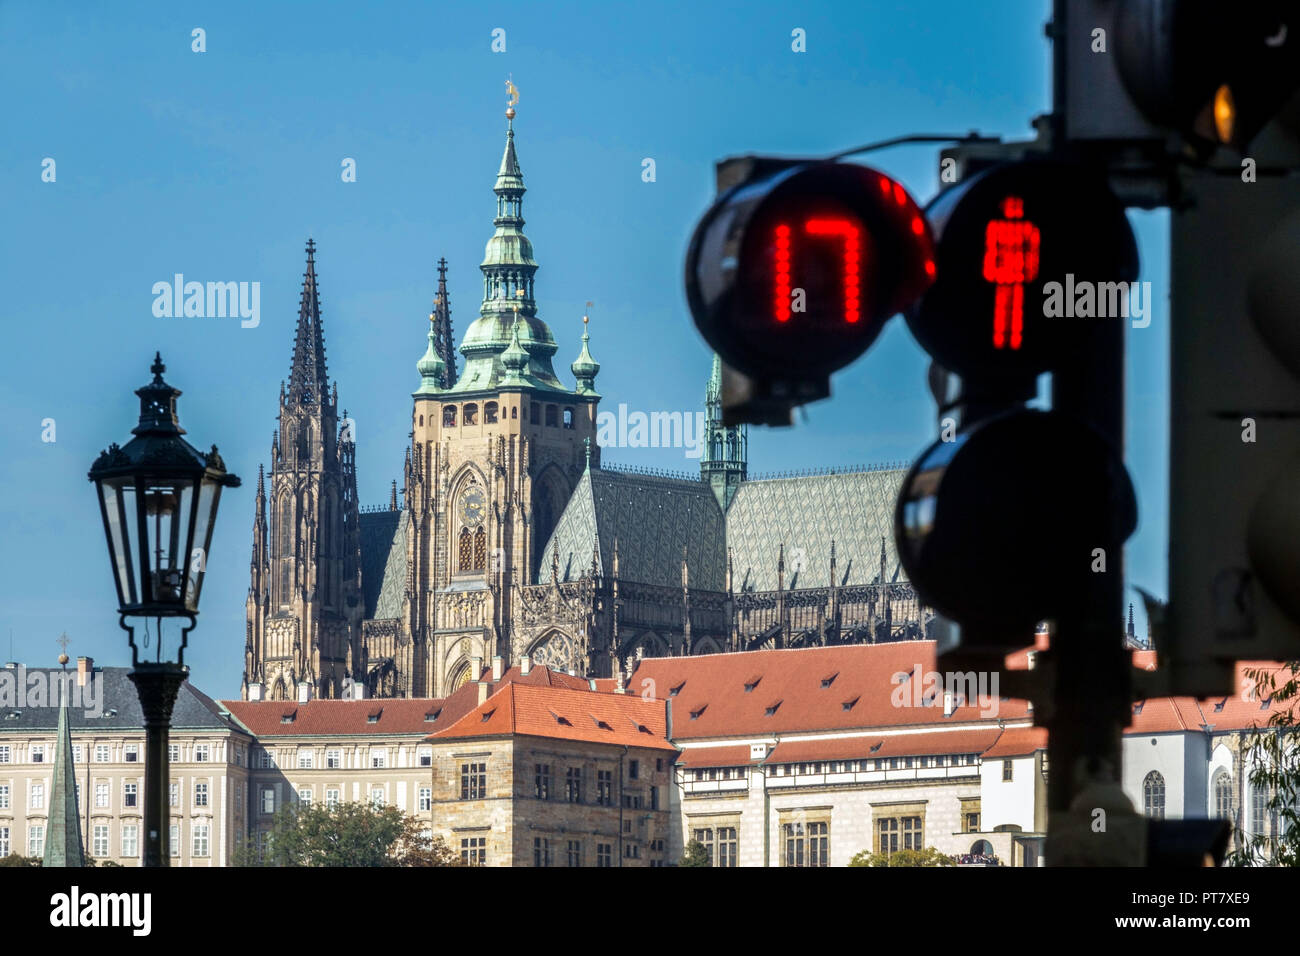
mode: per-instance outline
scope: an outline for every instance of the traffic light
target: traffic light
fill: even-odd
[[[899,183],[868,167],[836,162],[808,162],[749,157],[719,165],[720,196],[701,219],[690,242],[685,269],[688,302],[700,333],[728,365],[749,379],[751,408],[740,410],[741,420],[788,424],[790,407],[829,395],[829,374],[861,356],[878,336],[886,320],[915,301],[934,277],[933,243],[922,211]]]
[[[941,194],[925,210],[936,235],[936,280],[906,317],[915,337],[940,366],[961,376],[961,425],[927,448],[905,478],[895,510],[895,535],[901,562],[922,600],[961,625],[964,651],[1008,651],[1030,644],[1036,622],[1061,615],[1087,613],[1099,564],[1118,572],[1120,547],[1136,526],[1136,500],[1113,435],[1072,406],[1039,411],[1026,408],[1038,375],[1049,371],[1060,381],[1078,381],[1099,366],[1123,361],[1116,349],[1118,324],[1130,318],[1129,292],[1138,272],[1136,244],[1122,208],[1098,173],[1068,162],[1040,157],[994,165]]]
[[[1252,0],[1246,3],[1225,3],[1220,0],[1119,0],[1112,34],[1118,71],[1133,103],[1152,122],[1208,144],[1223,143],[1242,151],[1300,85],[1300,15],[1292,0]]]
[[[986,381],[1031,378],[1069,361],[1098,334],[1102,320],[1129,318],[1128,290],[1138,271],[1136,244],[1123,210],[1100,176],[1082,166],[1040,158],[996,165],[941,193],[925,211],[936,233],[937,280],[906,318],[915,338],[942,366],[963,376]]]
[[[1300,510],[1295,497],[1300,475],[1300,343],[1295,326],[1300,310],[1300,276],[1295,257],[1300,245],[1300,194],[1293,176],[1266,174],[1253,183],[1207,171],[1185,172],[1183,189],[1192,202],[1171,212],[1171,296],[1174,321],[1171,338],[1169,594],[1164,641],[1157,643],[1161,670],[1169,669],[1172,693],[1208,696],[1234,692],[1233,660],[1290,660],[1300,656]]]

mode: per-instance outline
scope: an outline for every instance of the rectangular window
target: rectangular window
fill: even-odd
[[[28,826],[28,851],[26,855],[36,857],[43,857],[44,852],[45,832],[44,825],[34,824]]]
[[[1002,763],[1002,779],[1005,783],[1013,780],[1013,762],[1009,759],[1004,759]]]
[[[263,787],[261,793],[261,810],[263,814],[274,814],[275,810],[275,792],[274,788],[268,787]]]
[[[486,837],[474,837],[461,839],[461,861],[467,865],[486,865]]]
[[[176,763],[180,762],[180,744],[168,744],[168,757],[169,763]]]
[[[139,757],[138,746],[134,744],[127,744],[124,748],[124,761],[128,763],[138,762]]]
[[[78,744],[73,744],[73,760],[74,764],[82,762],[82,746]]]
[[[418,809],[421,811],[431,811],[432,803],[432,792],[430,787],[420,787],[418,793]]]
[[[886,856],[898,851],[899,847],[899,820],[895,818],[879,818],[877,822],[877,852]]]
[[[341,754],[341,750],[336,749],[326,750],[326,765],[327,769],[336,769],[340,768],[342,763]]]
[[[298,752],[298,769],[312,769],[313,765],[313,753],[309,750],[303,750]]]
[[[169,825],[169,855],[175,858],[180,856],[180,827],[176,824]]]
[[[432,750],[422,749],[418,751],[418,766],[423,767],[432,767]]]
[[[966,832],[980,832],[980,812],[969,812],[965,814]]]
[[[5,810],[10,809],[10,785],[0,785],[0,810]],[[9,855],[7,854],[0,854],[0,856]]]
[[[273,769],[275,765],[273,757],[269,750],[263,749],[258,752],[258,769]]]
[[[108,857],[109,853],[109,826],[105,824],[97,824],[93,826],[92,855],[98,858]]]
[[[550,867],[552,864],[550,842],[548,838],[543,838],[539,837],[534,839],[534,867]]]
[[[639,773],[639,760],[630,760],[628,764],[628,778],[633,780],[638,779]]]
[[[133,859],[139,856],[138,835],[138,825],[131,823],[122,825],[121,842],[121,857]]]
[[[377,788],[373,788],[370,795],[372,807],[381,808],[385,805],[385,794],[383,789]]]
[[[714,830],[711,828],[697,828],[693,830],[692,838],[704,847],[708,856],[709,866],[715,865],[714,846],[715,841]]]
[[[922,850],[922,819],[918,816],[903,817],[902,824],[904,849]]]
[[[337,807],[339,802],[339,797],[340,791],[336,788],[330,788],[326,790],[326,805],[329,809],[333,809]]]
[[[180,784],[177,782],[172,782],[169,786],[169,807],[179,807],[179,794]]]
[[[372,768],[379,769],[384,768],[386,764],[386,752],[381,749],[375,749],[371,751],[371,764]]]
[[[33,745],[30,749],[30,759],[31,763],[44,763],[44,749],[43,745]]]
[[[582,866],[582,843],[578,840],[567,840],[567,866],[573,868]]]
[[[9,745],[0,745],[0,763],[7,764],[11,762],[11,749]]]
[[[729,828],[718,828],[716,865],[722,867],[738,867],[738,831],[735,827]]]
[[[209,826],[205,823],[193,823],[192,828],[192,856],[199,858],[205,858],[209,856]]]
[[[9,856],[11,852],[10,845],[10,828],[7,826],[0,826],[0,858]]]
[[[610,806],[613,804],[612,793],[612,771],[597,771],[597,804],[604,806]]]
[[[125,783],[123,791],[123,804],[124,808],[133,808],[137,806],[138,788],[137,784],[133,783]]]
[[[194,754],[193,758],[195,762],[208,762],[209,758],[209,744],[196,744],[194,748]]]
[[[566,774],[566,796],[567,802],[574,803],[582,803],[582,769],[572,767],[567,769]]]
[[[45,804],[44,795],[44,783],[32,783],[30,792],[29,809],[34,810],[43,809]]]
[[[109,746],[100,744],[95,746],[94,761],[100,763],[104,763],[109,762]]]
[[[98,782],[94,784],[95,802],[95,808],[107,808],[110,804],[110,785],[106,782]]]
[[[659,788],[655,786],[651,786],[649,789],[650,801],[650,810],[659,810]]]
[[[544,800],[549,799],[550,793],[550,789],[551,769],[549,764],[535,764],[535,795],[537,799]]]
[[[612,845],[607,843],[597,843],[597,867],[612,867]]]
[[[194,793],[194,807],[199,808],[209,807],[209,789],[207,783],[196,783]]]
[[[829,824],[825,822],[784,824],[782,828],[786,849],[785,866],[790,867],[829,867]]]
[[[486,764],[478,762],[461,764],[461,800],[470,800],[483,799],[486,795]]]

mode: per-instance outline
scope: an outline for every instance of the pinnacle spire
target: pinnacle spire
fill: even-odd
[[[288,402],[295,404],[318,404],[329,400],[323,331],[321,325],[318,287],[314,261],[315,243],[310,237],[306,245],[307,261],[300,301],[300,308],[288,388]]]
[[[438,260],[437,269],[439,275],[432,317],[434,336],[434,348],[444,364],[442,387],[449,388],[455,384],[457,377],[457,367],[446,278],[447,268],[447,260],[443,257]]]
[[[48,827],[42,867],[81,867],[85,865],[85,859],[76,791],[76,781],[69,722],[67,664],[59,679],[60,702],[55,747],[53,780],[50,795]],[[61,662],[67,662],[66,654],[61,657]]]

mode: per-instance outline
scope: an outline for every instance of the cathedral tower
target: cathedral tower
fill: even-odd
[[[246,606],[247,630],[243,695],[273,699],[295,698],[302,693],[324,697],[338,696],[359,652],[357,641],[360,620],[358,516],[352,429],[346,419],[340,435],[337,390],[329,388],[314,259],[315,243],[309,239],[294,349],[287,389],[281,384],[279,424],[272,443],[269,494],[259,466],[250,588]]]
[[[743,425],[724,427],[722,420],[722,374],[720,358],[715,354],[706,393],[706,414],[704,451],[701,461],[701,478],[710,485],[723,511],[727,510],[740,485],[747,477],[747,428]]]
[[[408,565],[412,570],[411,626],[416,642],[424,645],[426,672],[414,681],[415,694],[441,695],[479,674],[472,673],[471,661],[487,662],[499,654],[507,664],[520,653],[510,646],[512,593],[551,566],[542,551],[587,464],[597,467],[595,377],[598,370],[584,335],[582,351],[572,368],[578,387],[569,390],[557,377],[551,361],[558,348],[546,323],[538,315],[533,286],[538,266],[523,228],[522,202],[525,189],[516,151],[513,106],[507,110],[507,140],[496,179],[494,229],[481,264],[483,295],[479,316],[466,330],[460,348],[465,368],[456,376],[440,346],[443,339],[438,311],[431,317],[427,351],[417,364],[421,383],[413,395],[412,444],[406,478],[406,504],[410,517]]]

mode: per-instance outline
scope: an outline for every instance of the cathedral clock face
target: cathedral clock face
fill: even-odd
[[[460,500],[462,521],[465,525],[474,526],[482,523],[485,515],[486,501],[483,491],[477,487],[471,487],[463,493]]]

